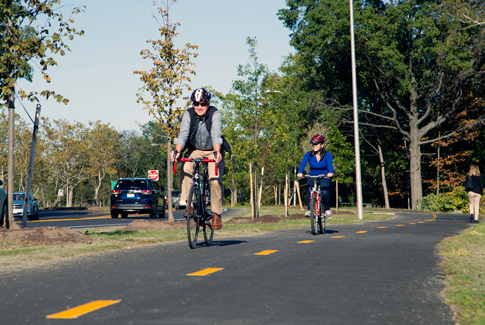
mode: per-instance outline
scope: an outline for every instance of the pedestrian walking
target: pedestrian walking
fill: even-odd
[[[479,207],[481,196],[483,193],[483,179],[481,175],[480,176],[480,171],[478,166],[474,164],[470,168],[465,180],[465,191],[467,191],[468,195],[469,202],[470,222],[474,223],[478,223],[479,211]]]

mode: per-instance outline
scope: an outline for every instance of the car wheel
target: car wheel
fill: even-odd
[[[161,218],[165,218],[166,202],[164,202],[163,207],[163,209],[159,212],[158,217]]]
[[[35,210],[34,216],[34,220],[39,220],[39,214],[38,210],[39,209]]]
[[[118,213],[111,213],[111,218],[118,218]]]
[[[150,212],[150,218],[156,218],[158,215],[158,206],[156,202],[154,206],[154,207]]]
[[[0,216],[0,227],[2,227],[6,226],[6,219],[8,208],[6,203],[4,203],[4,204],[1,211]]]
[[[121,218],[127,218],[128,217],[128,213],[121,213]]]

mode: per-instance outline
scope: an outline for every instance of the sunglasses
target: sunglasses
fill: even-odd
[[[196,106],[200,106],[207,107],[208,105],[208,103],[206,102],[198,102],[194,101],[193,103],[194,107]]]

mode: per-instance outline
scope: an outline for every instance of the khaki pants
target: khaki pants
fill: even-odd
[[[223,204],[223,182],[224,158],[218,165],[218,177],[215,176],[215,163],[208,163],[208,173],[210,186],[211,204],[211,211],[221,216]],[[187,201],[192,183],[192,177],[195,170],[195,163],[189,162],[185,162],[183,166],[183,174],[181,194],[181,199]],[[190,155],[189,158],[201,158],[214,159],[213,151],[194,150]]]
[[[476,221],[478,219],[479,213],[479,206],[481,195],[473,192],[471,191],[468,192],[469,204],[469,213],[474,215]]]

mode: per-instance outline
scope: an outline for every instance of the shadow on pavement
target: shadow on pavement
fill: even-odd
[[[213,241],[212,245],[210,246],[218,246],[222,247],[227,246],[231,246],[244,243],[247,243],[247,241],[235,240],[229,240],[225,241]]]

